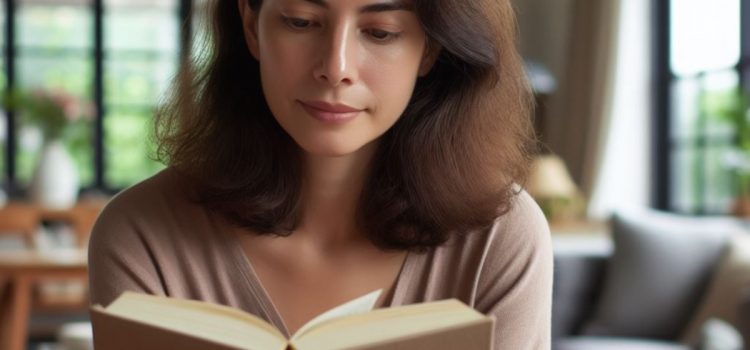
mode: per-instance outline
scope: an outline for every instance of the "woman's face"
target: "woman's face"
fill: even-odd
[[[350,154],[375,141],[397,121],[410,99],[418,76],[426,74],[434,60],[426,54],[426,36],[415,13],[410,10],[410,1],[398,0],[264,0],[259,13],[254,13],[247,5],[246,0],[238,0],[248,48],[260,63],[262,85],[266,100],[277,121],[296,142],[308,153],[321,156],[337,156]]]

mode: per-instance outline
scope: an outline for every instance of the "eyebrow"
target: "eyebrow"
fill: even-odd
[[[402,0],[397,0],[388,2],[378,3],[363,6],[359,10],[360,13],[368,13],[377,12],[396,11],[402,10],[409,11],[413,11],[412,7],[409,4]],[[325,8],[329,7],[327,0],[303,0],[305,1]]]

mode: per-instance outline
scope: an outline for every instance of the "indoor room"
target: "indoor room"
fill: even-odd
[[[444,17],[416,18],[430,9],[430,1],[380,1],[380,0],[264,0],[292,12],[318,15],[325,19],[288,18],[283,9],[281,22],[255,22],[234,28],[269,40],[245,42],[246,47],[231,47],[217,37],[229,36],[230,25],[218,23],[222,11],[210,12],[218,4],[241,2],[235,21],[252,21],[258,0],[0,0],[0,350],[93,350],[91,276],[104,285],[90,264],[103,250],[88,250],[91,234],[142,223],[150,206],[124,205],[133,189],[169,174],[176,163],[209,169],[195,174],[209,176],[212,160],[232,157],[228,138],[214,141],[216,148],[197,151],[204,136],[225,125],[177,115],[198,116],[221,109],[221,101],[269,95],[281,84],[296,86],[292,76],[303,69],[291,66],[274,77],[280,82],[274,86],[264,71],[252,73],[259,86],[246,87],[240,81],[251,75],[239,67],[236,75],[223,77],[237,82],[220,87],[221,53],[278,67],[293,61],[288,56],[261,55],[275,50],[302,50],[303,47],[321,55],[320,67],[311,65],[315,78],[331,85],[335,74],[357,92],[358,80],[373,82],[369,93],[386,95],[403,88],[386,77],[416,76],[415,89],[450,85],[455,81],[436,80],[435,75],[454,71],[472,78],[482,70],[463,63],[460,50],[470,50],[473,58],[489,60],[499,86],[508,86],[516,60],[522,79],[517,79],[515,102],[528,105],[504,105],[506,100],[488,102],[496,124],[514,112],[519,117],[508,122],[519,134],[528,132],[519,171],[502,183],[530,194],[533,215],[522,218],[519,230],[534,231],[539,239],[521,237],[513,242],[536,242],[540,269],[536,282],[551,291],[535,315],[544,316],[534,335],[540,340],[529,347],[561,350],[745,350],[750,344],[750,4],[742,0],[478,0],[462,16],[492,2],[512,6],[514,17],[503,11],[506,31],[493,36],[490,30],[477,40],[468,29],[443,32],[430,26],[457,25]],[[423,155],[418,148],[391,148],[390,159],[417,156],[405,162],[403,173],[445,171],[444,179],[482,170],[487,178],[454,186],[449,180],[430,182],[436,194],[501,182],[499,175],[508,170],[486,156],[487,163],[459,168],[468,161],[438,167],[426,162],[441,155],[450,142],[457,154],[474,146],[464,138],[446,138],[445,142],[430,142],[430,129],[419,129],[425,139]],[[475,219],[438,202],[413,207],[392,198],[428,198],[431,189],[371,188],[376,219],[428,220],[425,227],[436,229]],[[264,130],[244,133],[246,139],[260,138],[267,129],[306,150],[339,151],[355,142],[330,132],[304,138],[316,128],[280,119]],[[475,272],[458,270],[432,298],[402,299],[429,287],[407,289],[399,282],[409,265],[418,280],[417,259],[408,255],[394,264],[397,282],[382,296],[391,306],[455,297],[483,313],[476,298],[442,293]],[[300,101],[304,111],[330,126],[331,130],[347,130],[339,118],[372,110]],[[284,187],[255,190],[272,202],[303,187],[278,173],[298,158],[277,143],[270,144],[287,163],[275,163],[270,176]],[[417,72],[403,52],[386,48],[407,44],[417,30],[409,29],[398,33],[371,28],[369,23],[396,22],[419,29],[425,43]],[[156,294],[150,282],[170,290],[169,277],[163,277],[172,266],[157,266],[154,276],[139,277],[138,260],[113,260],[113,265],[133,263],[126,289],[140,285]],[[304,204],[286,204],[265,213],[277,221],[264,225],[234,212],[249,227],[287,228]],[[217,181],[212,196],[199,197],[211,210],[227,210],[219,201],[254,189],[235,190],[245,178]],[[141,257],[179,256],[187,266],[210,277],[213,266],[202,266],[196,255],[147,248]],[[342,26],[334,17],[357,19],[368,39],[335,34]],[[268,322],[291,334],[278,293]],[[257,274],[267,282],[268,303],[273,277],[291,271],[258,263]],[[270,106],[236,102],[274,116],[282,113],[270,98]],[[449,34],[477,43],[476,51],[446,39]],[[230,165],[214,171],[237,175],[250,166]],[[386,128],[377,140],[409,139]],[[237,307],[228,301],[236,296],[213,296],[200,299]],[[193,101],[190,94],[216,88],[213,97]],[[324,41],[325,46],[290,38],[304,34]],[[325,223],[336,216],[311,210],[322,218],[310,225]],[[290,257],[319,256],[322,262],[326,255],[306,250]],[[91,241],[114,250],[120,240]],[[495,320],[494,336],[504,332],[502,317]],[[480,288],[487,274],[479,266],[476,277]],[[361,12],[344,13],[352,4],[364,4]],[[476,145],[506,145],[502,137]],[[267,252],[282,252],[282,247],[267,242]],[[336,231],[352,223],[329,221]],[[544,242],[550,243],[550,259],[544,262]],[[330,272],[330,286],[345,278]],[[260,158],[257,174],[271,168]],[[504,223],[492,226],[501,238]],[[440,1],[459,10],[461,2]],[[424,179],[415,174],[402,184]],[[396,128],[412,120],[391,121]],[[248,141],[237,146],[257,145],[263,141]],[[256,204],[237,211],[261,210]],[[494,347],[510,346],[494,338]],[[356,50],[340,43],[358,42]],[[424,268],[431,274],[446,267]],[[202,183],[184,192],[203,190]],[[234,116],[235,105],[224,106]]]

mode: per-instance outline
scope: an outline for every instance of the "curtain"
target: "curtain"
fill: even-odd
[[[551,99],[545,124],[543,139],[548,143],[547,147],[565,161],[574,180],[587,200],[591,198],[601,161],[605,132],[608,128],[612,102],[617,52],[617,46],[620,0],[573,0],[569,34],[568,52],[559,90]]]

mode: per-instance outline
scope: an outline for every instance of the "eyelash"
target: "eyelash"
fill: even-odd
[[[293,29],[298,30],[302,30],[310,28],[309,25],[314,24],[314,22],[313,21],[300,18],[298,18],[282,16],[282,21],[288,26]],[[301,22],[305,24],[308,24],[308,26],[298,26]]]
[[[399,38],[401,34],[400,32],[391,32],[383,30],[377,29],[369,29],[364,31],[366,33],[377,42],[384,43],[390,42]],[[385,35],[381,38],[377,35]]]
[[[392,32],[379,29],[368,29],[363,31],[365,33],[375,42],[383,44],[393,41],[399,38],[402,32]],[[313,21],[300,18],[282,16],[282,20],[290,29],[301,31],[320,26],[319,24]]]

